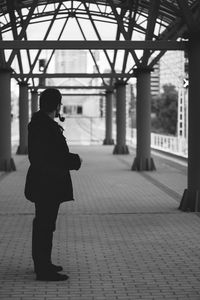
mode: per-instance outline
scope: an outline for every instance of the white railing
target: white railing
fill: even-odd
[[[165,151],[165,152],[174,154],[188,158],[187,157],[188,153],[187,142],[185,138],[178,137],[172,136],[163,135],[159,134],[151,133],[151,147],[155,149]]]
[[[163,151],[169,153],[173,154],[187,158],[188,154],[188,150],[187,146],[188,144],[185,138],[179,138],[174,136],[151,133],[151,148],[154,149]],[[127,128],[127,143],[133,146],[136,146],[137,142],[137,132],[135,128],[131,129],[132,128]]]

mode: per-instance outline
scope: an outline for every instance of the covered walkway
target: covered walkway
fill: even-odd
[[[31,231],[33,215],[33,205],[24,199],[23,190],[25,176],[28,165],[27,156],[22,155],[14,157],[17,168],[15,172],[0,175],[0,244],[0,299],[29,299],[99,300],[103,300],[172,299],[200,299],[200,213],[186,213],[177,209],[182,197],[182,193],[187,183],[186,167],[159,157],[155,157],[157,172],[131,172],[132,155],[112,155],[112,146],[72,146],[71,151],[78,152],[84,161],[81,171],[72,173],[76,200],[66,204],[62,204],[57,224],[57,230],[54,237],[54,249],[53,254],[54,262],[63,265],[65,271],[71,278],[66,282],[36,282],[30,254],[31,250]]]

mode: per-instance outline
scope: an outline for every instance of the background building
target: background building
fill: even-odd
[[[159,62],[160,68],[160,92],[162,92],[162,89],[163,85],[168,84],[172,84],[175,86],[177,90],[181,87],[183,86],[183,82],[185,77],[185,56],[183,51],[167,51],[160,60],[160,64]]]
[[[58,73],[86,73],[87,71],[87,61],[88,63],[87,55],[87,51],[81,50],[58,50],[56,51],[55,52],[55,72]]]
[[[100,96],[94,96],[83,95],[90,93],[90,90],[67,89],[65,90],[62,89],[63,97],[62,96],[63,108],[63,113],[71,115],[81,115],[93,117],[100,117]],[[83,50],[56,50],[54,58],[54,73],[88,73],[88,52]],[[98,78],[93,80],[86,78],[67,78],[65,79],[56,78],[52,79],[46,79],[47,85],[51,85],[62,86],[74,87],[75,86],[88,86],[95,85]],[[78,95],[73,95],[77,93]]]
[[[159,95],[160,93],[161,88],[160,87],[160,62],[159,62],[154,66],[154,70],[151,73],[151,96],[154,97]]]
[[[163,86],[166,85],[170,85],[170,84],[174,86],[178,93],[178,100],[177,123],[177,136],[183,138],[187,139],[188,121],[188,95],[187,84],[186,84],[188,76],[188,60],[185,52],[181,51],[167,51],[160,60],[154,67],[154,71],[151,74],[151,93],[152,97],[159,96],[163,91]]]

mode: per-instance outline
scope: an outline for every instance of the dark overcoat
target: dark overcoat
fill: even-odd
[[[28,155],[30,163],[30,166],[27,173],[25,187],[25,195],[27,199],[33,202],[40,201],[56,201],[60,203],[67,201],[74,200],[72,183],[70,174],[70,170],[77,170],[81,167],[81,162],[78,154],[70,153],[65,137],[64,138],[62,127],[42,111],[37,111],[33,116],[28,126]]]

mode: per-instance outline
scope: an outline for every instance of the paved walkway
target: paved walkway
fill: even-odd
[[[200,218],[198,214],[180,212],[177,208],[186,184],[186,168],[175,163],[156,157],[155,161],[157,168],[157,172],[134,172],[130,171],[134,156],[134,152],[130,155],[112,155],[113,146],[72,146],[71,151],[78,152],[83,158],[84,162],[79,172],[72,172],[76,201],[61,205],[57,226],[57,230],[54,236],[53,262],[63,265],[65,271],[71,278],[65,282],[36,282],[30,253],[31,249],[31,231],[33,215],[33,205],[24,198],[23,192],[25,176],[28,165],[27,156],[14,156],[18,171],[0,177],[0,299],[4,300],[8,299],[39,300],[45,299],[86,300],[103,300],[172,299],[200,299]]]

